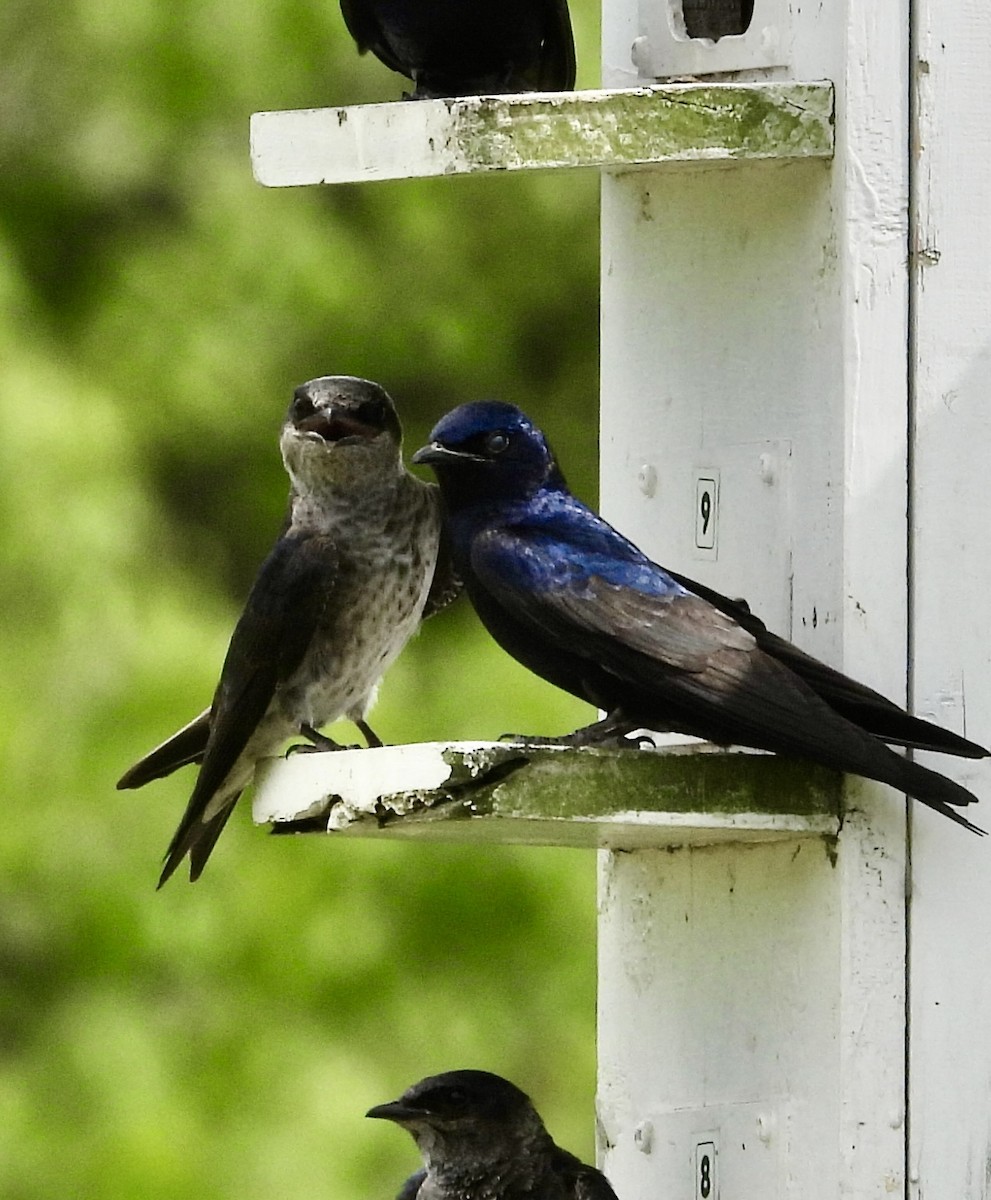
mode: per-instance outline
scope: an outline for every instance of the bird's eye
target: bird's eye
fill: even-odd
[[[448,1091],[447,1096],[448,1103],[453,1107],[463,1107],[467,1101],[467,1094],[462,1088],[453,1088]]]
[[[509,445],[509,438],[506,434],[499,432],[493,432],[487,436],[485,443],[486,450],[493,455],[498,455],[505,451]]]
[[[384,419],[383,408],[380,402],[374,401],[370,401],[360,405],[357,410],[356,417],[361,423],[374,427],[381,427]]]
[[[292,409],[294,419],[298,421],[305,419],[313,415],[317,411],[313,402],[305,393],[295,393]]]

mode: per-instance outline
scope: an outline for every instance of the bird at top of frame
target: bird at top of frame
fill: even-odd
[[[361,54],[370,51],[390,69],[412,80],[415,89],[404,98],[416,99],[540,91],[569,91],[574,88],[576,71],[574,42],[567,0],[340,0],[344,21]]]

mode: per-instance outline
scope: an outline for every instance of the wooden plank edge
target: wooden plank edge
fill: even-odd
[[[830,82],[794,82],[669,84],[638,88],[397,102],[321,109],[253,113],[250,130],[252,167],[256,181],[271,188],[514,170],[592,167],[621,170],[668,164],[833,156],[834,93]]]
[[[503,743],[429,743],[268,759],[258,770],[253,807],[254,820],[282,832],[326,832],[368,836],[419,837],[432,840],[521,842],[543,844],[619,847],[791,836],[829,836],[839,831],[842,776],[820,767],[747,750],[715,747],[705,743],[648,750],[572,749]]]

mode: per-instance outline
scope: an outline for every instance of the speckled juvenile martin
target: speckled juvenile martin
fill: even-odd
[[[317,378],[297,388],[281,432],[280,449],[291,483],[288,517],[282,533],[261,567],[232,637],[211,707],[132,767],[120,780],[117,788],[135,788],[193,762],[201,767],[185,812],[167,851],[160,887],[188,854],[191,881],[197,880],[241,792],[251,783],[258,760],[277,753],[287,739],[301,733],[320,746],[335,747],[315,731],[342,716],[354,722],[370,746],[382,744],[364,720],[381,677],[423,619],[455,597],[459,586],[441,549],[439,490],[407,472],[401,458],[401,427],[391,398],[379,385],[345,376]]]

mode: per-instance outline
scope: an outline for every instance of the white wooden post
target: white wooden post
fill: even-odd
[[[931,0],[916,0],[913,13],[912,364],[912,690],[916,709],[987,743],[991,730],[991,648],[987,624],[991,584],[986,467],[991,458],[991,244],[985,232],[991,204],[991,155],[988,151],[991,105],[985,69],[991,52],[991,12],[984,6],[942,5]],[[991,867],[988,848],[949,836],[950,831],[919,817],[911,822],[909,1192],[913,1198],[975,1200],[991,1196],[991,1025],[986,1016],[991,984]],[[954,776],[978,791],[991,809],[991,794],[983,764],[956,765]]]
[[[701,0],[604,0],[604,91],[254,115],[251,149],[256,178],[270,186],[575,166],[602,168],[602,495],[605,514],[661,562],[749,602],[775,631],[921,712],[985,742],[991,734],[991,673],[982,617],[990,588],[982,482],[991,439],[985,333],[991,261],[979,239],[991,198],[991,157],[970,151],[987,141],[986,53],[991,16],[926,0],[805,5],[756,0],[748,28],[714,42],[690,37]],[[848,779],[838,817],[835,775],[758,756],[670,749],[655,756],[437,744],[274,761],[256,790],[256,820],[363,835],[546,842],[600,846],[599,1113],[603,1164],[622,1200],[870,1200],[893,1196],[963,1200],[991,1195],[987,1102],[991,1047],[982,1014],[991,911],[988,850],[959,828],[878,785]],[[979,792],[991,792],[987,765],[942,763]],[[731,23],[749,7],[719,0]]]
[[[989,21],[983,14],[947,15],[933,2],[921,4],[918,38],[940,62],[921,66],[913,359],[909,352],[909,4],[784,6],[756,0],[750,35],[710,46],[681,40],[666,27],[666,0],[616,0],[604,12],[604,83],[630,86],[639,66],[670,76],[713,69],[766,78],[765,48],[775,46],[774,78],[831,78],[837,87],[836,161],[669,174],[608,174],[603,181],[602,491],[606,514],[658,559],[753,604],[779,632],[894,697],[905,698],[910,645],[915,650],[914,693],[920,711],[961,730],[986,741],[991,730],[991,692],[982,627],[988,584],[980,475],[989,447],[983,317],[989,306],[988,254],[972,240],[984,223],[991,167],[962,146],[986,140],[985,67]],[[906,977],[907,879],[903,803],[889,788],[850,781],[844,826],[831,852],[801,844],[604,853],[600,876],[600,1116],[606,1168],[623,1197],[876,1197],[906,1194],[906,981],[912,1004],[910,1171],[919,1197],[988,1196],[990,1042],[981,1017],[989,920],[987,848],[927,811],[914,814],[911,978]],[[953,222],[957,264],[929,286],[948,244],[946,222]],[[987,787],[987,766],[970,764],[956,775]],[[914,428],[911,531],[907,526],[910,428]],[[978,188],[951,177],[949,163],[969,165]],[[915,628],[908,629],[910,544]],[[699,504],[708,495],[707,537]]]

